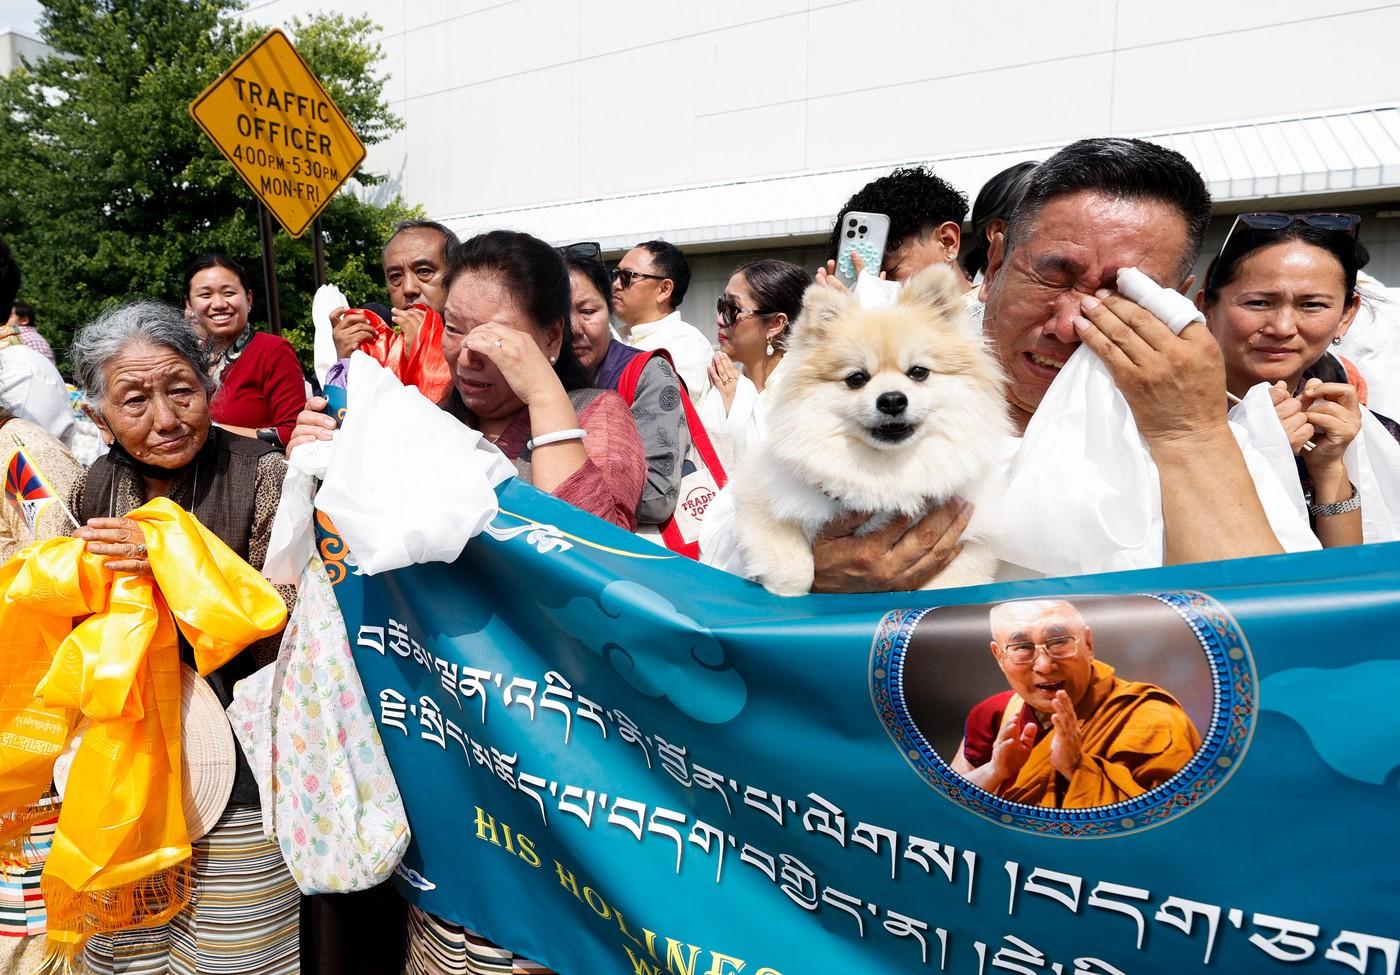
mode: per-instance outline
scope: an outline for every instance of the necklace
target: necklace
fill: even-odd
[[[231,365],[240,357],[250,342],[253,334],[252,324],[248,323],[234,342],[218,353],[213,369],[211,373],[216,382],[221,382],[223,376]]]

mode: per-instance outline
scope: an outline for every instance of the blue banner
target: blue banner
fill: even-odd
[[[932,593],[786,598],[671,554],[512,480],[501,488],[501,514],[455,565],[426,565],[367,578],[332,533],[320,540],[367,692],[408,809],[414,841],[399,874],[410,900],[565,974],[600,972],[770,975],[819,972],[1118,973],[1319,971],[1395,975],[1400,950],[1394,829],[1400,821],[1400,544]]]

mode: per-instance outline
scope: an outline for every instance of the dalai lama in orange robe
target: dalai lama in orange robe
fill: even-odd
[[[1095,659],[1092,633],[1075,607],[1064,601],[1005,602],[991,609],[991,651],[1011,688],[974,705],[966,721],[964,738],[951,767],[982,788],[1010,801],[1059,808],[1082,808],[1105,805],[1135,797],[1166,781],[1186,764],[1201,744],[1200,734],[1180,704],[1167,692],[1152,683],[1127,681],[1117,676],[1111,666]]]

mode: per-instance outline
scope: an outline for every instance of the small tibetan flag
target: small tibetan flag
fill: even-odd
[[[47,506],[57,500],[57,496],[39,469],[28,457],[21,446],[16,449],[7,469],[5,485],[5,497],[11,502],[17,504],[32,535],[38,518]]]

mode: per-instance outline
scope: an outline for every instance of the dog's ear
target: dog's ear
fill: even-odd
[[[804,295],[802,309],[798,320],[793,325],[794,333],[802,335],[822,335],[856,304],[855,299],[849,292],[825,285],[815,283],[808,286]]]
[[[906,282],[899,295],[899,304],[903,306],[921,308],[940,318],[948,318],[965,314],[966,308],[957,276],[949,266],[936,264],[923,269]]]

